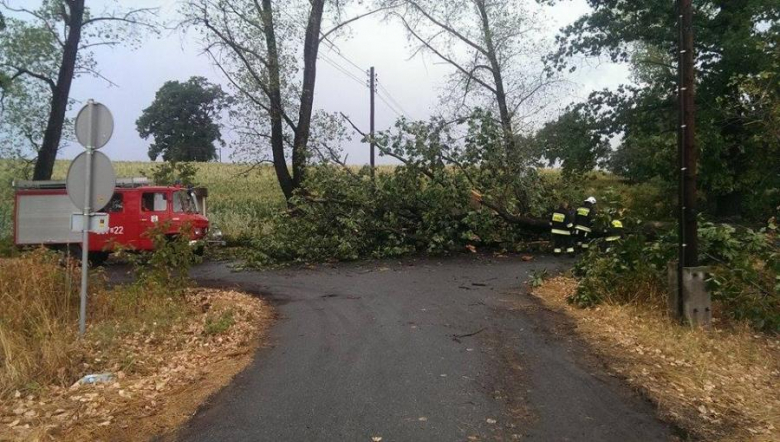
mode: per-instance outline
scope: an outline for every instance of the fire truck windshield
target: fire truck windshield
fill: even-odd
[[[189,191],[185,190],[180,190],[173,193],[173,211],[179,213],[194,213],[198,212],[197,203],[193,196]]]

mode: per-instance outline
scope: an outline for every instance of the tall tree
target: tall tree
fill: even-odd
[[[183,10],[188,25],[203,31],[205,51],[227,78],[237,92],[239,110],[234,114],[241,123],[241,134],[244,142],[253,146],[270,146],[272,161],[281,188],[288,202],[302,185],[310,152],[310,141],[314,114],[313,107],[318,55],[321,43],[332,37],[347,25],[376,11],[368,11],[346,18],[342,10],[343,1],[331,0],[298,0],[279,2],[268,0],[189,0]],[[288,151],[292,166],[290,170],[287,161]]]
[[[70,91],[73,78],[86,74],[101,77],[91,49],[98,46],[115,46],[134,36],[133,32],[138,25],[154,30],[154,26],[151,20],[153,9],[144,8],[125,11],[116,11],[93,17],[85,6],[85,0],[44,0],[38,9],[12,6],[9,1],[3,0],[0,4],[9,15],[6,19],[7,29],[0,34],[0,46],[9,50],[0,51],[0,70],[9,79],[2,91],[11,90],[16,94],[16,114],[11,110],[11,116],[24,114],[23,106],[41,109],[41,94],[48,95],[46,118],[43,131],[38,126],[23,135],[38,153],[32,179],[45,180],[51,177],[66,120],[65,115],[70,103]]]
[[[383,4],[397,6],[389,13],[404,25],[410,38],[417,46],[415,53],[429,53],[453,67],[455,71],[448,100],[459,108],[477,106],[496,110],[504,133],[504,144],[509,151],[515,146],[515,133],[519,126],[527,123],[528,118],[534,116],[547,105],[545,94],[557,80],[549,75],[540,61],[544,45],[538,34],[540,26],[537,15],[525,2],[518,0],[388,0]]]
[[[153,162],[160,154],[165,161],[194,161],[203,162],[217,159],[215,141],[224,146],[219,125],[215,120],[219,118],[219,114],[228,106],[231,100],[219,85],[210,84],[204,77],[191,77],[187,82],[168,81],[157,92],[153,104],[143,111],[142,115],[136,122],[137,129],[141,137],[145,139],[152,136],[154,141],[149,148],[149,157]]]
[[[560,163],[564,176],[570,176],[591,171],[597,166],[604,165],[610,151],[609,140],[602,131],[590,113],[582,111],[581,106],[573,106],[557,119],[546,124],[540,131],[535,134],[534,139],[539,148],[539,154],[545,158],[550,166]]]
[[[780,158],[777,137],[764,125],[755,123],[756,109],[767,115],[769,90],[750,87],[759,84],[768,86],[778,69],[776,48],[780,42],[780,4],[775,0],[701,0],[694,3],[695,48],[697,75],[696,103],[698,144],[701,148],[700,163],[700,182],[714,210],[723,215],[741,214],[763,204],[768,190],[780,188]],[[623,136],[625,141],[619,149],[621,167],[641,166],[643,170],[638,176],[655,170],[670,179],[676,171],[672,163],[648,164],[649,157],[669,162],[674,155],[660,155],[656,153],[675,150],[676,116],[677,15],[673,2],[664,0],[629,2],[618,0],[587,0],[593,10],[562,31],[558,38],[559,49],[549,58],[560,70],[570,63],[573,56],[608,56],[615,61],[633,63],[638,86],[624,88],[620,91],[602,91],[591,96],[592,108],[613,134]]]

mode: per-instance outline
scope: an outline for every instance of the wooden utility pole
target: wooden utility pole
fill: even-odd
[[[682,0],[683,6],[683,30],[684,36],[683,47],[684,53],[682,54],[684,69],[683,81],[684,117],[685,128],[684,133],[684,144],[685,150],[683,175],[685,196],[684,201],[686,241],[685,267],[694,267],[698,266],[697,186],[697,176],[698,152],[695,137],[695,83],[693,13],[692,0]]]
[[[684,267],[698,267],[698,232],[696,202],[697,198],[697,174],[698,152],[695,142],[695,76],[694,57],[693,12],[692,0],[677,0],[679,25],[679,88],[678,92],[679,110],[678,156],[679,162],[679,225],[678,302],[679,313],[683,315],[683,303],[684,297],[682,280]]]
[[[370,95],[370,156],[371,178],[374,179],[375,175],[375,143],[374,139],[375,133],[375,93],[376,87],[375,78],[375,70],[374,66],[371,66],[369,71]]]

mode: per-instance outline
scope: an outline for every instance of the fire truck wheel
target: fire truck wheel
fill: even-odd
[[[107,260],[109,256],[109,252],[89,252],[89,261],[91,265],[96,266],[102,266]]]
[[[88,257],[91,266],[101,266],[105,263],[108,258],[110,254],[109,252],[89,252]],[[66,252],[70,255],[71,259],[75,259],[77,261],[81,261],[82,257],[82,250],[80,246],[81,245],[71,244]]]
[[[203,257],[205,253],[205,246],[202,244],[198,245],[193,249],[193,252],[196,256]]]

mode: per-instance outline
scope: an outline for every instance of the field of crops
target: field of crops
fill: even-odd
[[[196,181],[209,189],[208,209],[212,223],[220,228],[230,240],[240,242],[252,237],[259,237],[263,232],[263,221],[273,211],[284,207],[283,198],[272,169],[268,166],[257,167],[253,169],[246,165],[213,163],[201,163],[196,165],[197,169]],[[11,187],[12,180],[23,175],[18,166],[7,162],[0,162],[0,239],[9,236],[12,231],[13,191]],[[114,166],[118,177],[136,177],[146,175],[156,163],[144,162],[115,162]],[[70,161],[57,161],[53,179],[64,179]]]

